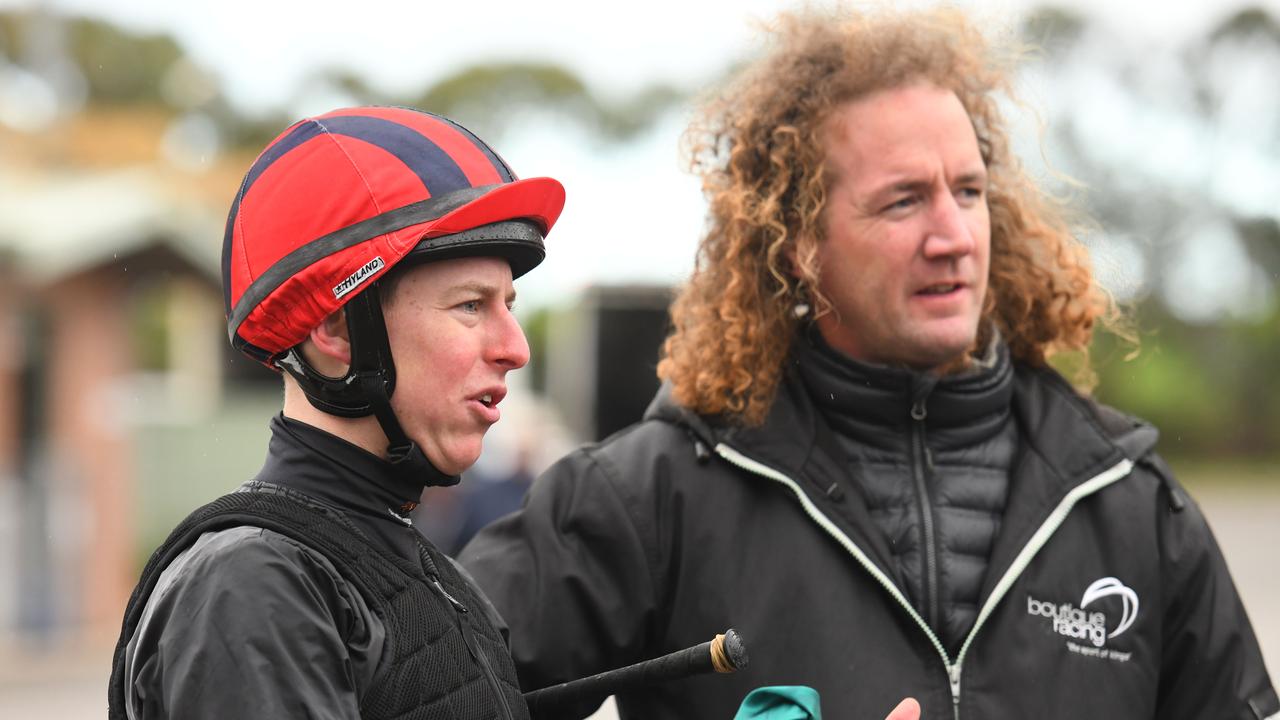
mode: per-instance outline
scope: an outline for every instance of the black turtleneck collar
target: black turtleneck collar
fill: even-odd
[[[300,421],[278,414],[271,421],[271,434],[266,463],[251,483],[267,483],[298,492],[340,510],[366,534],[386,541],[401,554],[416,561],[417,551],[412,536],[404,532],[410,525],[408,514],[417,506],[425,486],[424,482],[407,479],[388,461],[336,436]]]
[[[895,442],[890,436],[922,415],[933,439],[949,445],[964,446],[985,439],[997,431],[1009,415],[1013,388],[1013,368],[1006,345],[996,336],[981,358],[977,358],[968,370],[945,376],[899,367],[878,365],[857,361],[830,347],[814,327],[799,336],[793,348],[792,358],[811,398],[833,425],[873,440],[878,436],[886,442]]]
[[[266,463],[256,479],[288,487],[344,509],[370,510],[384,516],[388,507],[405,515],[417,505],[425,485],[399,476],[389,462],[339,437],[297,420],[279,414],[270,421],[272,434]]]

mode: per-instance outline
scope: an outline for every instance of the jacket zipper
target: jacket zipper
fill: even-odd
[[[961,648],[954,667],[953,686],[953,696],[957,706],[956,716],[958,720],[959,685],[962,665],[978,631],[993,611],[995,606],[1026,568],[1034,557],[1061,525],[1075,505],[1082,499],[1124,478],[1132,472],[1134,464],[1127,458],[1072,489],[1063,499],[1032,536],[994,587],[987,601],[982,607],[973,627]]]
[[[488,684],[496,699],[496,704],[504,720],[515,720],[508,702],[485,654],[475,642],[465,617],[469,612],[468,608],[446,590],[441,583],[438,576],[434,571],[434,563],[420,543],[418,549],[426,571],[429,584],[454,610],[458,629],[470,655],[480,666]]]
[[[486,656],[480,648],[473,645],[473,640],[469,629],[463,628],[463,634],[464,640],[472,650],[482,669],[490,686],[496,697],[498,705],[502,712],[502,717],[508,720],[514,720],[514,716],[506,697]],[[460,624],[464,624],[460,617]]]
[[[924,400],[918,400],[913,405],[910,413],[913,420],[912,427],[911,461],[918,503],[922,532],[922,559],[924,563],[922,582],[924,595],[924,606],[931,629],[939,626],[939,587],[937,565],[936,534],[934,526],[933,509],[926,471],[926,460],[929,452],[925,439],[925,422],[927,412]]]
[[[1128,475],[1133,469],[1132,461],[1125,459],[1081,484],[1068,493],[1017,555],[984,604],[954,663],[950,659],[938,637],[895,585],[865,554],[851,539],[817,508],[796,482],[784,474],[746,456],[724,443],[718,443],[715,448],[717,454],[733,465],[786,486],[794,493],[806,514],[843,547],[898,603],[924,632],[942,659],[952,694],[954,719],[960,719],[961,679],[963,661],[977,633],[996,606],[1036,555],[1062,523],[1077,502]]]

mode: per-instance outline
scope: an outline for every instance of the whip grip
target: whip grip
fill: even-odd
[[[580,679],[524,693],[524,698],[533,718],[556,718],[568,708],[590,700],[602,700],[609,695],[662,682],[714,671],[724,673],[731,672],[746,666],[748,659],[746,650],[739,634],[732,628],[710,641],[666,655]]]

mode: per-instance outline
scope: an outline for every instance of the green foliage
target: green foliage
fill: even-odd
[[[548,356],[548,333],[553,310],[544,306],[521,318],[521,325],[530,348],[530,359],[527,372],[531,373],[530,382],[531,390],[539,395],[545,395],[547,383],[546,377],[547,373],[546,364]]]
[[[129,33],[107,23],[86,19],[76,19],[68,22],[66,27],[70,54],[85,74],[89,87],[91,99],[107,104],[163,103],[160,91],[165,74],[184,53],[174,39],[167,35],[140,35]]]
[[[1103,401],[1154,423],[1162,432],[1161,451],[1174,456],[1235,456],[1262,459],[1275,456],[1280,447],[1280,397],[1275,378],[1280,362],[1280,304],[1260,322],[1228,321],[1213,325],[1190,325],[1177,319],[1150,302],[1137,315],[1143,341],[1137,357],[1125,360],[1126,350],[1112,335],[1098,335],[1092,350],[1100,381],[1096,394]]]
[[[1086,26],[1085,18],[1075,11],[1061,6],[1047,5],[1038,8],[1027,15],[1022,24],[1021,36],[1037,47],[1051,49],[1072,43],[1082,34]]]
[[[447,114],[481,99],[487,102],[550,102],[561,103],[581,101],[589,95],[585,84],[575,74],[558,65],[538,63],[495,63],[472,66],[440,81],[430,88],[419,98],[422,105]]]
[[[164,283],[155,283],[139,290],[134,299],[132,330],[134,356],[140,369],[157,371],[167,369],[169,365],[169,333],[168,310],[170,299],[168,288]]]
[[[408,97],[389,97],[376,92],[364,78],[345,68],[335,67],[317,71],[316,78],[362,103],[411,105],[455,118],[491,141],[530,113],[547,113],[567,117],[595,136],[609,142],[624,141],[650,126],[656,119],[686,96],[670,85],[655,84],[615,101],[605,100],[571,70],[555,63],[531,61],[497,61],[473,64]],[[168,105],[163,93],[166,76],[185,55],[183,48],[168,34],[137,34],[100,20],[84,18],[56,18],[56,25],[41,26],[41,33],[33,30],[37,24],[50,22],[52,18],[29,12],[0,13],[0,53],[19,61],[27,54],[27,45],[54,27],[65,41],[67,54],[86,79],[89,102],[104,105]],[[203,110],[215,118],[229,146],[256,150],[266,144],[292,119],[280,110],[250,119],[233,111],[220,94]]]
[[[253,153],[260,151],[290,124],[294,119],[279,110],[261,117],[249,118],[236,114],[227,107],[221,105],[211,112],[222,133],[222,138],[229,146]]]
[[[1261,7],[1254,6],[1243,8],[1224,21],[1210,33],[1209,38],[1211,42],[1218,42],[1226,39],[1254,35],[1262,35],[1268,37],[1274,42],[1280,43],[1280,22],[1273,18],[1267,10]]]
[[[17,60],[19,51],[22,47],[23,25],[23,19],[24,15],[8,10],[8,12],[0,12],[0,58],[5,58],[11,61]]]
[[[668,85],[651,85],[630,98],[614,104],[607,102],[591,90],[577,74],[560,65],[535,62],[493,62],[473,65],[439,81],[416,97],[409,99],[408,104],[455,118],[485,137],[497,136],[525,113],[546,112],[565,114],[609,141],[622,141],[645,129],[665,111],[683,99],[684,94]]]
[[[40,11],[0,11],[0,55],[6,55],[11,61],[21,63],[50,52],[50,48],[39,45],[60,41],[65,44],[65,52],[73,64],[80,69],[86,83],[89,101],[105,105],[164,104],[160,91],[165,74],[185,54],[177,42],[168,34],[140,34],[129,32],[108,22],[85,18],[51,17]]]

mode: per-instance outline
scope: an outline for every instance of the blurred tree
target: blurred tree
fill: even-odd
[[[591,89],[579,75],[558,64],[530,61],[481,62],[462,69],[405,98],[377,91],[365,78],[344,67],[319,68],[292,99],[307,105],[322,100],[325,107],[347,104],[399,104],[419,107],[453,117],[489,139],[495,138],[528,114],[547,113],[571,119],[603,142],[623,142],[645,129],[685,98],[685,93],[667,84],[654,84],[619,99],[608,99]],[[150,106],[170,113],[201,112],[213,120],[227,146],[244,150],[257,149],[269,142],[294,115],[292,108],[270,108],[249,118],[231,108],[215,78],[192,64],[181,47],[170,35],[132,33],[103,20],[55,16],[40,11],[0,11],[0,58],[8,53],[15,64],[23,64],[33,48],[51,52],[38,38],[56,34],[71,65],[83,75],[87,88],[87,103],[99,106]]]
[[[1263,35],[1269,37],[1272,42],[1280,43],[1280,23],[1273,18],[1266,9],[1259,7],[1248,7],[1240,10],[1223,22],[1209,34],[1210,43],[1216,43],[1224,40],[1255,35]]]
[[[1021,36],[1035,47],[1051,52],[1058,50],[1077,41],[1083,33],[1087,25],[1087,19],[1081,14],[1073,10],[1057,6],[1043,6],[1028,13],[1022,21]]]
[[[183,56],[183,51],[171,36],[159,34],[136,34],[121,29],[107,22],[84,18],[57,18],[44,11],[0,11],[0,48],[6,48],[12,62],[25,65],[49,50],[43,46],[49,35],[44,26],[56,22],[58,34],[63,37],[62,48],[85,76],[90,101],[104,104],[163,103],[160,91],[166,71]]]
[[[530,388],[539,395],[545,395],[547,388],[547,363],[549,355],[549,328],[555,311],[547,307],[537,309],[521,318],[521,325],[530,348],[530,359],[528,365]]]
[[[1280,219],[1274,218],[1256,218],[1236,220],[1236,230],[1254,262],[1274,278],[1280,279]]]
[[[1116,338],[1100,333],[1093,348],[1101,398],[1154,422],[1162,430],[1164,451],[1176,455],[1221,456],[1231,454],[1275,460],[1280,452],[1280,301],[1280,206],[1274,201],[1280,165],[1280,24],[1264,8],[1250,7],[1231,13],[1199,37],[1180,45],[1141,46],[1122,40],[1075,11],[1047,6],[1029,15],[1021,30],[1024,38],[1042,48],[1042,58],[1032,71],[1045,87],[1051,161],[1084,184],[1083,205],[1101,230],[1089,239],[1100,274],[1122,280],[1112,287],[1131,307],[1144,343],[1135,360]]]
[[[625,141],[649,125],[684,98],[684,93],[668,85],[656,84],[643,89],[633,96],[616,103],[610,103],[591,90],[577,74],[560,65],[534,62],[498,62],[473,65],[439,81],[414,98],[409,99],[408,104],[455,118],[485,137],[496,137],[523,114],[542,112],[562,114],[578,122],[604,139],[613,142]]]
[[[167,72],[183,57],[183,51],[172,37],[165,35],[145,35],[128,33],[107,23],[81,18],[67,22],[68,48],[75,62],[80,66],[88,82],[90,100],[106,104],[166,104],[161,92]]]

